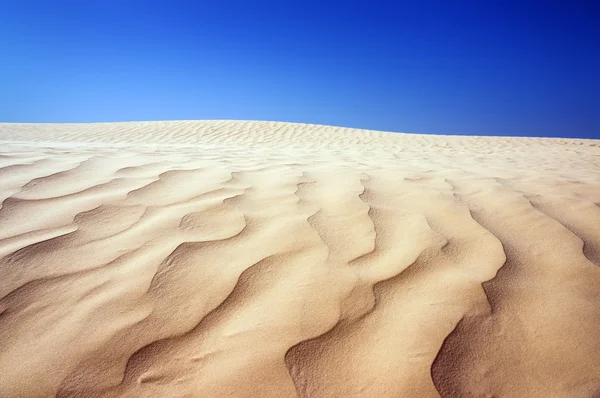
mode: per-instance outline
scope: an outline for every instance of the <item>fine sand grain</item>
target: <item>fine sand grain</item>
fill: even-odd
[[[87,124],[0,124],[0,395],[4,397],[473,397],[592,397],[600,395],[600,141],[590,140],[413,135],[287,123],[230,121],[177,121]]]

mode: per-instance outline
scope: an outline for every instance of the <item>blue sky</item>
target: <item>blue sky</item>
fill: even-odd
[[[251,1],[196,1],[58,0],[52,1],[0,0],[0,122],[72,122],[186,119],[240,119],[290,121],[420,133],[581,137],[600,137],[600,1],[437,1],[425,0],[403,1]]]

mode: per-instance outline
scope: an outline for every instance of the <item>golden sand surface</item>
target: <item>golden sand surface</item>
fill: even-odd
[[[174,121],[83,124],[0,124],[0,396],[9,397],[591,397],[600,395],[600,140],[449,136],[391,133],[292,123],[229,121]]]

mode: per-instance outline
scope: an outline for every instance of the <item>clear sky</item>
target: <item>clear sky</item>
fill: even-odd
[[[0,0],[0,122],[67,122],[190,119],[234,119],[290,121],[419,133],[583,137],[600,137],[600,0],[495,1],[481,0],[342,1],[312,0],[243,1],[61,0],[50,1]]]

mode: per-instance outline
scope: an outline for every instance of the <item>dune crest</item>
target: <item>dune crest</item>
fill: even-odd
[[[209,397],[232,396],[255,397],[479,397],[594,397],[600,393],[600,140],[441,136],[393,133],[288,123],[232,121],[177,121],[85,124],[0,124],[0,397]]]

